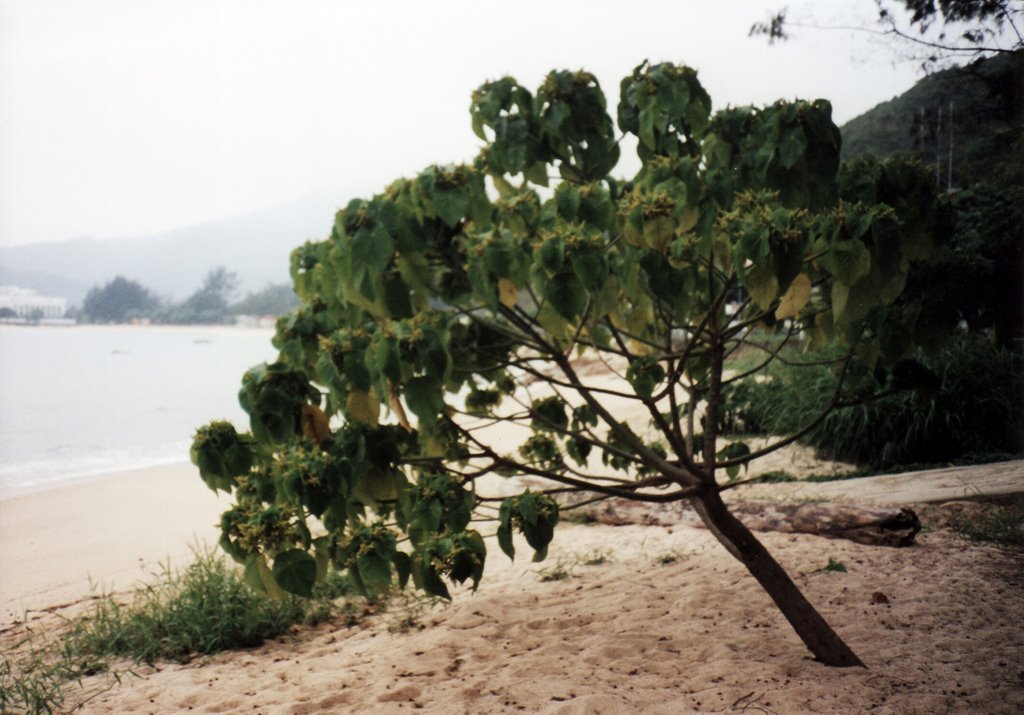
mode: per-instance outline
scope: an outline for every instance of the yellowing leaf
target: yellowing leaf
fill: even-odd
[[[632,339],[629,344],[631,352],[637,355],[647,355],[653,353],[653,348],[649,345],[638,340]]]
[[[518,289],[512,281],[506,278],[500,278],[498,282],[498,287],[499,299],[502,304],[509,308],[514,307],[517,301],[518,293]]]
[[[266,560],[265,556],[261,554],[256,561],[259,576],[268,596],[279,601],[285,599],[288,595],[280,586],[275,578],[271,569]]]
[[[767,311],[777,295],[778,291],[778,282],[774,271],[768,264],[761,264],[755,266],[747,272],[745,284],[750,295],[755,304],[763,311]]]
[[[797,317],[801,311],[808,303],[811,291],[811,282],[805,273],[800,273],[792,282],[781,298],[775,314],[778,320]]]
[[[302,435],[318,444],[323,442],[330,437],[331,432],[329,426],[329,420],[327,416],[319,407],[305,403],[302,407],[300,418]]]
[[[727,236],[723,233],[718,233],[714,236],[712,245],[715,265],[728,274],[732,272],[732,250]]]
[[[673,220],[670,216],[657,216],[644,220],[644,229],[643,233],[645,241],[648,247],[664,252],[667,248],[674,234],[675,228],[675,224]]]
[[[908,275],[907,271],[904,270],[897,273],[887,282],[881,286],[879,294],[880,299],[884,304],[889,304],[896,300],[903,291],[906,285]]]
[[[693,206],[686,206],[682,211],[679,220],[679,230],[684,233],[689,231],[695,227],[700,217],[701,213],[699,207]]]
[[[348,394],[346,400],[346,408],[352,418],[360,422],[368,423],[372,426],[377,426],[379,422],[380,404],[376,396],[373,392],[369,392],[357,390],[351,390]]]

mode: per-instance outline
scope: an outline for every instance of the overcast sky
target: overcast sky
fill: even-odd
[[[336,195],[339,207],[355,196],[371,195],[397,176],[414,174],[426,165],[471,160],[480,146],[469,125],[469,94],[484,81],[510,74],[533,91],[550,68],[587,69],[599,77],[613,115],[619,80],[644,58],[689,64],[697,69],[716,106],[769,103],[779,98],[830,98],[839,124],[908,89],[919,76],[914,63],[898,63],[871,35],[849,31],[801,31],[795,40],[770,47],[763,38],[747,38],[749,26],[785,4],[784,0],[558,1],[421,0],[406,2],[207,0],[0,0],[0,246],[80,237],[142,236],[325,193]],[[872,25],[875,9],[871,0],[818,0],[812,10],[820,22]],[[789,1],[791,19],[800,17],[812,3]]]

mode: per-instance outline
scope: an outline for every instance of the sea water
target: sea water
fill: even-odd
[[[248,429],[248,419],[236,400],[242,375],[251,366],[276,359],[271,330],[238,329],[222,327],[91,326],[56,327],[0,326],[0,495],[9,495],[101,474],[188,461],[190,442],[196,428],[217,418],[233,421],[240,430]]]

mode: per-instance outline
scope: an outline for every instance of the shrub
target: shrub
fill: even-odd
[[[938,379],[934,390],[904,390],[864,404],[836,409],[802,440],[815,447],[819,456],[876,467],[954,461],[980,457],[992,458],[1018,453],[1024,448],[1024,408],[1020,399],[1024,391],[1024,371],[1020,352],[998,346],[989,334],[961,335],[933,356],[920,355],[919,359]],[[761,383],[749,378],[734,386],[731,411],[749,429],[781,434],[792,433],[808,423],[825,408],[835,391],[835,375],[825,365],[812,372],[779,363],[768,372],[768,379]],[[898,387],[899,376],[866,375],[863,380],[878,382],[880,377],[891,387]],[[829,357],[829,352],[800,358],[805,361]]]

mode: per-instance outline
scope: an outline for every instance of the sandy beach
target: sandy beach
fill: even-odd
[[[123,590],[142,578],[148,571],[167,559],[179,563],[191,555],[190,543],[215,542],[219,534],[215,527],[219,514],[229,503],[222,493],[219,498],[202,483],[194,466],[185,463],[108,475],[0,499],[0,624],[23,618],[25,609],[40,609],[76,600],[95,590]]]
[[[760,588],[706,531],[682,524],[624,526],[561,524],[546,563],[509,562],[491,542],[486,576],[477,593],[457,589],[448,605],[402,596],[355,628],[326,623],[260,647],[177,664],[131,667],[134,673],[86,705],[87,713],[383,713],[420,711],[434,713],[780,713],[1017,713],[1024,707],[1023,551],[970,542],[943,528],[929,528],[928,519],[914,547],[898,549],[804,535],[765,533],[760,536],[825,616],[866,662],[868,669],[833,670],[814,662]],[[214,522],[225,503],[203,485],[189,465],[181,465],[112,476],[0,501],[0,597],[5,631],[27,616],[32,624],[42,610],[83,600],[95,584],[124,590],[162,560],[186,561],[190,542],[215,539]],[[963,489],[1022,491],[1024,462],[799,487],[805,500],[816,487],[890,504],[963,499]],[[847,565],[846,574],[821,571],[830,557]],[[558,581],[542,578],[558,568],[568,574]]]

